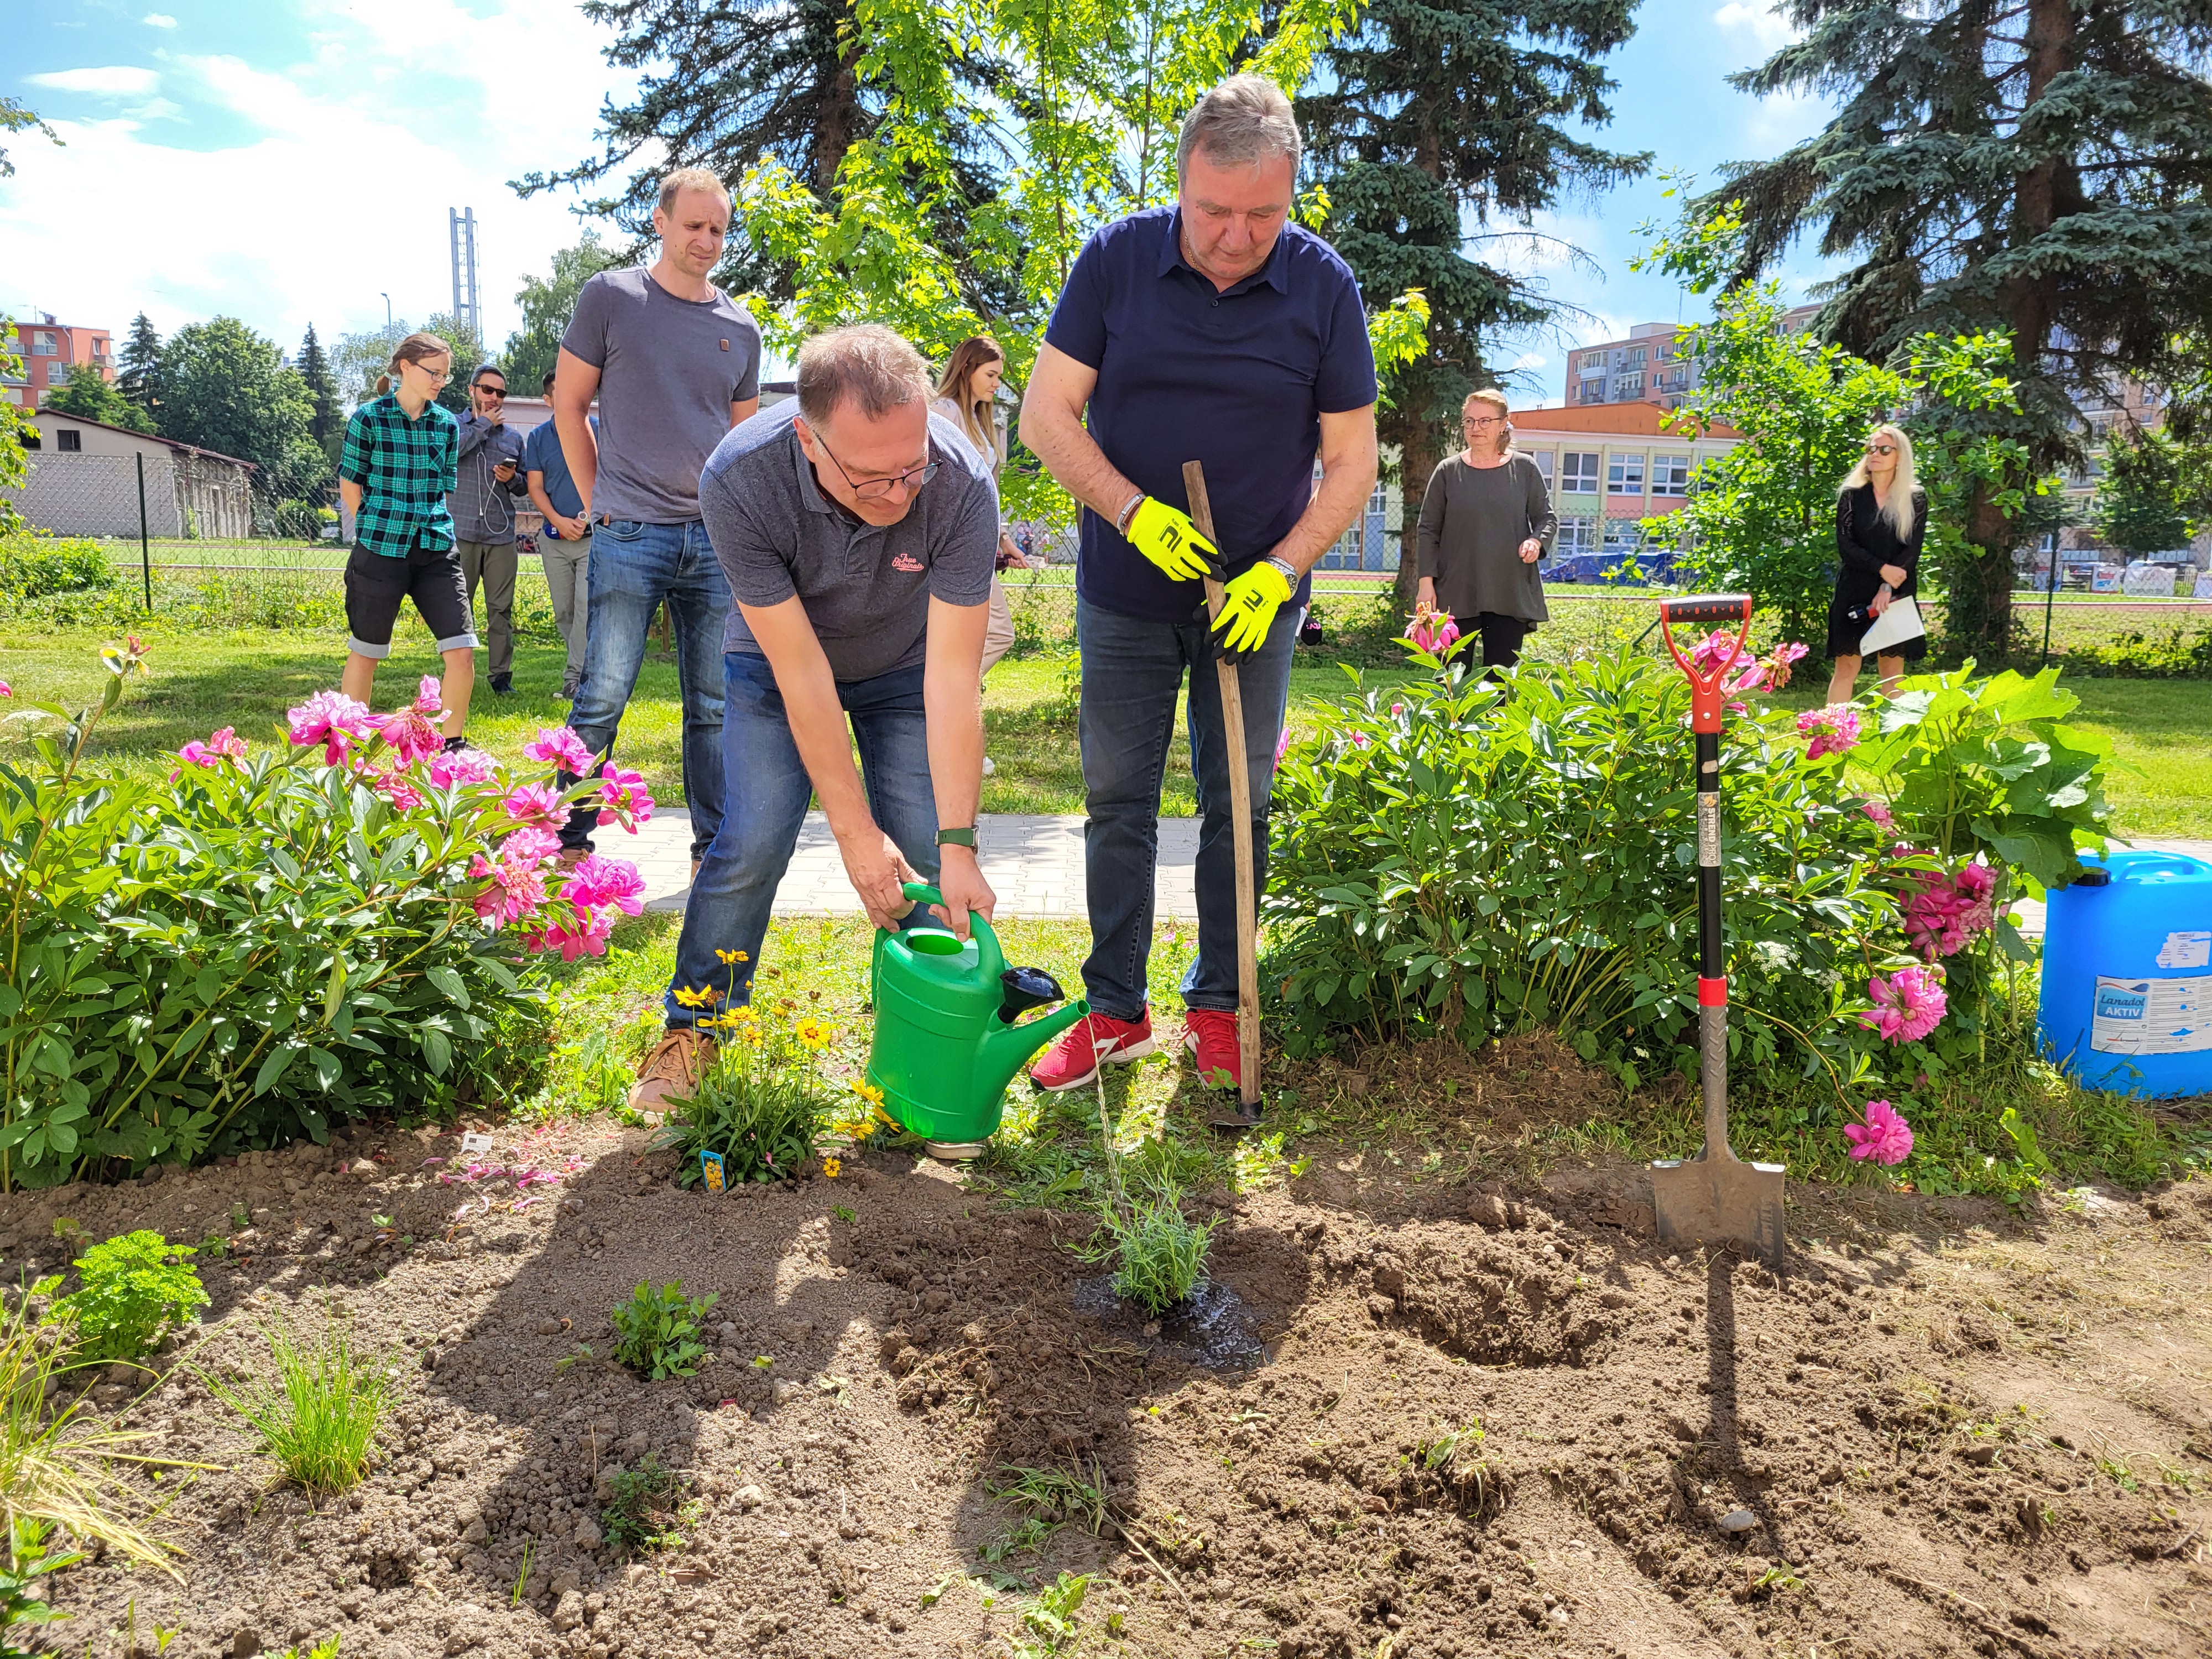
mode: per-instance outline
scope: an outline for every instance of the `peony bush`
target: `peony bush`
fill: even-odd
[[[77,714],[45,707],[33,764],[0,766],[0,1186],[18,1188],[328,1136],[333,1120],[448,1110],[465,1091],[496,1087],[501,1036],[538,1019],[547,960],[601,953],[617,921],[640,913],[643,883],[629,863],[600,856],[562,872],[554,832],[572,802],[598,800],[601,822],[635,829],[653,810],[637,775],[611,766],[568,791],[511,775],[481,750],[443,750],[435,680],[398,712],[380,715],[337,692],[320,692],[292,711],[283,738],[258,744],[227,729],[184,746],[166,785],[115,785],[83,763],[94,728],[147,665],[136,641],[102,653],[111,676],[100,703]],[[550,771],[580,746],[572,732],[545,732],[532,751]]]

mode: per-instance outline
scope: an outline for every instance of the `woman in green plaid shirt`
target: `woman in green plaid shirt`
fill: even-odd
[[[348,422],[338,471],[341,498],[355,516],[357,536],[346,568],[345,597],[351,638],[341,684],[343,694],[368,705],[378,663],[389,654],[392,635],[403,599],[410,598],[434,636],[444,663],[441,694],[448,747],[458,744],[472,691],[477,636],[446,496],[455,486],[459,433],[454,417],[434,400],[450,377],[451,348],[437,335],[416,331],[402,341],[378,386],[380,395],[359,407]]]

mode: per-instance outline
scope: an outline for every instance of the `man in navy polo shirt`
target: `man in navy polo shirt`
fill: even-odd
[[[1271,82],[1238,75],[1208,92],[1182,125],[1176,203],[1107,225],[1090,240],[1069,276],[1025,393],[1019,435],[1083,507],[1078,565],[1081,754],[1087,791],[1086,879],[1094,947],[1083,969],[1091,1012],[1033,1070],[1039,1085],[1056,1091],[1089,1084],[1101,1064],[1133,1060],[1155,1049],[1146,992],[1153,915],[1159,795],[1178,695],[1189,670],[1188,729],[1202,823],[1198,860],[1199,954],[1182,982],[1187,1048],[1207,1083],[1237,1085],[1236,898],[1229,768],[1213,653],[1239,662],[1259,886],[1265,888],[1266,813],[1294,644],[1310,591],[1308,572],[1361,512],[1376,479],[1376,378],[1361,299],[1352,270],[1320,238],[1288,222],[1302,143],[1287,99]],[[1182,467],[1203,462],[1218,551],[1191,527]],[[1209,635],[1201,578],[1210,568],[1228,578],[1228,603]]]

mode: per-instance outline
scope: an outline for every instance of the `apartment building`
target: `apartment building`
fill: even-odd
[[[22,359],[23,372],[0,377],[0,398],[31,409],[47,403],[52,392],[66,383],[71,366],[88,363],[99,368],[105,379],[112,383],[116,375],[113,343],[108,329],[58,324],[52,313],[42,313],[33,320],[15,322],[11,327],[8,347]]]
[[[1640,544],[1642,520],[1680,510],[1686,498],[1689,478],[1698,464],[1730,451],[1742,438],[1732,428],[1717,428],[1699,437],[1662,429],[1667,411],[1647,399],[1594,407],[1547,408],[1514,411],[1515,447],[1531,456],[1546,479],[1560,522],[1554,550],[1559,556],[1630,552]]]
[[[1678,324],[1649,323],[1634,325],[1628,338],[1575,348],[1569,355],[1565,402],[1571,408],[1642,402],[1668,411],[1680,407],[1698,382],[1698,364],[1679,348],[1684,328]],[[1782,329],[1791,335],[1803,331],[1820,307],[1806,304],[1785,312]]]

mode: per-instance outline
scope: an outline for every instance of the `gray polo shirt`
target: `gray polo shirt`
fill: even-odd
[[[681,301],[659,286],[643,267],[597,273],[585,284],[561,343],[563,349],[600,370],[598,475],[591,508],[595,518],[669,525],[697,520],[699,471],[730,426],[730,404],[757,397],[761,331],[744,305],[715,289],[707,301]]]
[[[857,521],[822,493],[791,424],[799,413],[795,398],[760,413],[727,433],[709,459],[699,481],[701,514],[734,599],[726,631],[725,651],[762,653],[738,606],[769,607],[798,595],[838,682],[855,682],[923,663],[929,599],[966,607],[988,604],[999,532],[997,490],[981,458],[952,423],[935,413],[929,418],[929,455],[939,469],[896,524],[878,527]]]

